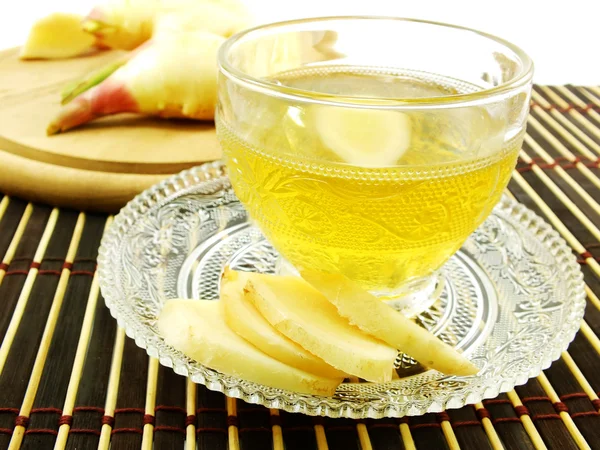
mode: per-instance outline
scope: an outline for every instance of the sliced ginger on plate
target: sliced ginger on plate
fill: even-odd
[[[319,292],[301,278],[290,276],[280,276],[252,273],[245,287],[246,297],[268,321],[280,332],[329,364],[345,373],[375,382],[386,382],[391,380],[393,364],[397,355],[396,349],[363,332],[339,315],[335,307]]]
[[[463,376],[475,375],[479,369],[464,356],[429,332],[383,302],[362,289],[357,284],[340,274],[332,274],[309,270],[305,270],[301,274],[304,279],[320,292],[337,308],[337,312],[366,333],[377,337],[392,346],[410,355],[424,365],[437,370],[445,374],[451,374]]]
[[[214,301],[177,299],[166,302],[158,319],[158,328],[166,343],[198,362],[222,373],[276,388],[312,395],[331,396],[343,378],[328,378],[309,373],[283,363],[267,355],[234,332],[226,325],[220,302]]]
[[[284,363],[310,373],[333,378],[345,377],[344,373],[334,368],[306,350],[276,330],[257,310],[245,297],[243,290],[248,280],[254,276],[247,272],[233,271],[226,267],[221,281],[220,292],[220,297],[223,308],[225,321],[230,328],[249,342],[268,355]]]

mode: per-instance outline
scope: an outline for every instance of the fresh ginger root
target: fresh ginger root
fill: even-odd
[[[68,84],[61,93],[61,104],[65,105],[79,95],[100,83],[107,78],[130,59],[131,54],[128,54],[114,62],[91,73],[81,80],[75,81]]]
[[[75,14],[57,12],[40,19],[34,23],[30,31],[26,42],[21,48],[20,59],[58,59],[74,57],[92,52],[98,49],[96,37],[85,32],[81,26],[82,16]]]
[[[135,52],[126,63],[113,65],[112,70],[117,69],[109,76],[105,78],[106,72],[99,77],[89,79],[91,89],[79,88],[83,93],[64,106],[47,128],[48,135],[62,132],[101,117],[126,112],[153,115],[168,118],[213,119],[216,102],[217,73],[216,58],[217,50],[225,38],[203,31],[191,31],[178,33],[165,33],[147,43]]]
[[[100,117],[125,112],[131,112],[164,117],[177,117],[204,120],[213,119],[216,102],[216,53],[223,39],[250,25],[249,15],[237,0],[108,0],[103,5],[96,7],[82,23],[83,29],[94,36],[101,45],[108,47],[133,50],[116,61],[91,73],[82,80],[69,84],[61,94],[64,107],[46,129],[49,135],[62,132]]]
[[[103,44],[111,48],[129,50],[134,49],[152,37],[156,27],[178,31],[199,30],[210,32],[224,37],[228,37],[236,32],[248,27],[251,22],[250,16],[242,6],[234,0],[106,0],[103,4],[95,6],[83,22],[83,29],[93,35]]]
[[[78,96],[86,91],[99,84],[114,73],[118,69],[132,59],[139,53],[152,44],[152,41],[147,41],[134,50],[123,54],[119,58],[104,66],[87,74],[84,78],[77,80],[71,82],[64,87],[61,93],[61,104],[65,105]]]
[[[233,12],[221,5],[210,3],[202,3],[185,10],[176,10],[163,12],[157,15],[154,21],[153,32],[153,37],[165,32],[168,33],[174,32],[204,30],[225,37],[229,37],[235,33],[251,26],[251,21],[248,15],[234,11]]]

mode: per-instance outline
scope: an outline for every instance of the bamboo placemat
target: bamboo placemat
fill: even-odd
[[[103,304],[95,272],[98,244],[111,217],[31,204],[5,196],[0,199],[0,345],[0,449],[154,449],[250,450],[453,449],[600,449],[600,245],[600,87],[537,86],[534,93],[528,131],[520,161],[509,186],[510,194],[548,220],[572,246],[586,276],[588,303],[581,329],[568,351],[540,376],[500,397],[457,410],[402,419],[364,420],[314,418],[246,404],[193,384],[158,363],[126,337]]]

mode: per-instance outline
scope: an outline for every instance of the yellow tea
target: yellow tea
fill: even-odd
[[[271,80],[279,84],[309,91],[315,99],[346,95],[363,99],[365,108],[334,106],[322,103],[306,105],[297,102],[293,105],[272,97],[262,96],[246,117],[240,112],[235,130],[219,115],[217,126],[235,193],[274,247],[295,266],[342,273],[371,291],[392,292],[411,280],[432,274],[456,251],[490,212],[508,183],[520,146],[520,134],[505,140],[506,114],[489,108],[472,106],[458,110],[418,110],[408,113],[395,110],[371,109],[367,106],[377,99],[444,97],[472,91],[474,86],[453,80],[378,71],[368,71],[337,66],[281,74]]]

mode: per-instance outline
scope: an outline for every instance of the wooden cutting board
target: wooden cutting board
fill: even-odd
[[[138,193],[169,175],[203,162],[219,159],[221,155],[212,122],[177,121],[148,118],[135,115],[122,115],[102,119],[65,133],[49,137],[45,134],[46,126],[60,108],[60,92],[69,81],[79,79],[91,71],[106,64],[118,56],[119,52],[105,52],[81,58],[56,61],[19,61],[17,48],[0,52],[0,191],[30,200],[80,209],[115,212]]]

